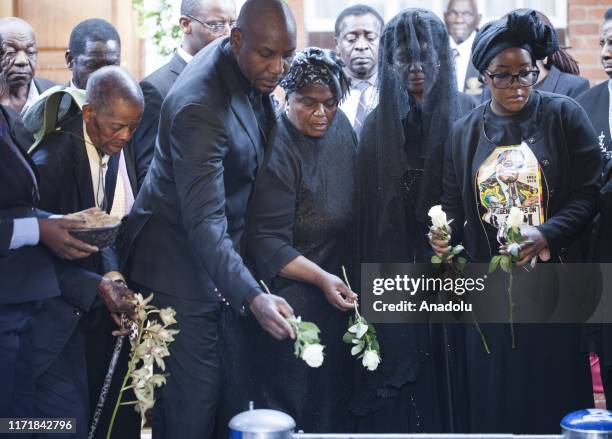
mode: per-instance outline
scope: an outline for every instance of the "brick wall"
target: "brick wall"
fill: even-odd
[[[582,76],[590,80],[593,85],[601,82],[608,78],[603,70],[600,59],[599,30],[605,11],[612,6],[612,0],[568,0],[568,30],[571,48],[569,51],[579,63]]]

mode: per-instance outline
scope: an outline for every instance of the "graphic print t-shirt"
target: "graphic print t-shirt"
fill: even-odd
[[[542,175],[537,159],[526,143],[522,142],[516,145],[498,146],[479,168],[477,175],[477,183],[479,202],[486,210],[482,217],[484,221],[497,228],[504,223],[512,207],[519,207],[525,215],[525,223],[536,226],[542,224],[546,218],[543,206]]]

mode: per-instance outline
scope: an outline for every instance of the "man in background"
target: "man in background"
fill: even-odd
[[[37,99],[39,94],[56,84],[48,79],[36,77],[37,57],[38,53],[36,39],[33,28],[24,20],[14,17],[0,18],[0,35],[2,39],[2,69],[5,89],[1,99],[1,104],[12,109],[18,114],[25,110]]]
[[[97,70],[105,66],[120,65],[121,45],[119,34],[113,25],[103,19],[88,19],[77,24],[70,34],[69,47],[65,54],[66,66],[73,72],[69,85],[76,88],[85,89],[90,75]]]
[[[131,154],[136,167],[137,179],[137,187],[141,187],[153,156],[158,128],[159,119],[162,103],[175,81],[184,68],[199,51],[218,38],[229,35],[230,29],[236,21],[236,6],[234,0],[182,0],[181,5],[181,15],[179,22],[183,37],[182,42],[168,63],[143,79],[140,84],[145,100],[145,108],[141,122],[130,143],[126,146],[125,154]]]
[[[368,113],[375,107],[377,100],[376,84],[378,63],[378,52],[380,35],[385,22],[377,11],[367,5],[354,5],[343,10],[338,16],[335,23],[334,36],[336,44],[336,50],[339,56],[346,65],[345,72],[351,79],[351,89],[345,101],[341,103],[339,107],[347,116],[358,136]]]
[[[449,33],[450,47],[454,55],[457,83],[458,90],[474,96],[479,97],[482,93],[483,87],[478,79],[479,75],[471,61],[471,50],[473,41],[481,19],[481,14],[479,14],[476,0],[450,0],[444,14],[444,20]]]

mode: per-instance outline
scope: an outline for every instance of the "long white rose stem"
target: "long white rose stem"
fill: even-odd
[[[260,280],[260,282],[264,290],[267,294],[271,294],[271,291],[270,290],[263,280]]]
[[[342,269],[344,280],[348,288],[352,291],[352,289],[349,282],[346,270],[344,266],[341,266]],[[356,314],[358,318],[361,318],[358,308],[358,302],[356,299],[354,302],[354,307]]]
[[[114,373],[122,348],[125,336],[119,336],[116,341],[112,356],[109,365],[99,397],[94,414],[87,439],[94,439],[99,422],[108,394]]]

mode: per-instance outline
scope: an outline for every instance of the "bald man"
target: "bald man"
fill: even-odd
[[[140,84],[145,98],[145,109],[142,120],[131,141],[126,148],[126,154],[131,154],[135,163],[139,188],[141,187],[153,156],[158,128],[159,117],[162,103],[180,73],[199,51],[218,38],[227,36],[236,20],[236,6],[234,0],[182,0],[181,5],[181,15],[179,22],[183,37],[182,42],[169,62],[142,80]]]
[[[140,120],[145,105],[140,87],[125,69],[115,66],[108,66],[97,70],[89,77],[86,90],[86,101],[82,109],[74,108],[59,124],[58,128],[42,140],[32,156],[40,174],[40,207],[48,212],[66,214],[97,207],[119,218],[128,214],[134,201],[136,179],[133,166],[122,153],[122,149],[130,139]],[[67,346],[68,353],[54,362],[52,357],[42,369],[49,372],[40,379],[39,386],[46,397],[39,399],[46,416],[66,416],[67,414],[53,408],[56,404],[53,396],[59,380],[77,392],[73,397],[71,409],[78,412],[79,418],[87,417],[84,424],[77,422],[77,429],[86,428],[100,393],[115,341],[111,334],[116,325],[110,313],[95,302],[88,304],[87,309],[70,307],[70,314],[62,325],[77,321],[83,312],[88,312],[81,324],[72,328],[77,334],[62,343],[44,334],[40,346]],[[101,252],[84,259],[81,265],[88,270],[125,285],[125,280],[118,270],[118,258],[114,248],[106,248]],[[127,406],[121,413],[114,438],[139,438],[140,416]],[[117,400],[120,380],[127,367],[128,343],[124,353],[108,397],[109,401]],[[109,402],[105,408],[98,431],[100,437],[104,437],[113,407]],[[76,366],[67,364],[70,358],[80,359],[87,357],[86,373],[80,373],[73,378],[67,375],[75,374]],[[80,407],[84,397],[87,404]]]
[[[26,109],[38,98],[39,94],[56,84],[52,81],[43,78],[35,77],[38,53],[36,40],[33,28],[25,21],[16,17],[7,17],[0,19],[0,35],[2,39],[2,53],[0,61],[6,85],[6,89],[1,99],[1,104],[10,107],[19,114]]]
[[[480,97],[483,89],[482,84],[478,81],[479,73],[471,63],[471,49],[473,41],[481,19],[481,14],[479,14],[476,0],[449,0],[444,15],[444,20],[449,33],[449,38],[450,46],[454,56],[458,90],[467,93],[471,95]]]
[[[246,226],[246,211],[257,172],[263,161],[265,143],[275,121],[270,95],[288,69],[296,46],[296,25],[292,13],[283,0],[248,0],[244,5],[229,38],[218,39],[196,55],[176,81],[162,107],[155,156],[128,221],[126,235],[130,260],[129,279],[143,290],[155,292],[155,304],[162,307],[171,306],[176,309],[181,331],[170,348],[171,355],[166,363],[168,373],[167,384],[162,388],[154,410],[153,438],[211,438],[218,400],[220,372],[217,348],[219,314],[222,306],[240,313],[250,310],[266,331],[278,339],[294,336],[284,317],[292,316],[292,310],[281,297],[264,293],[244,264],[241,256]]]

